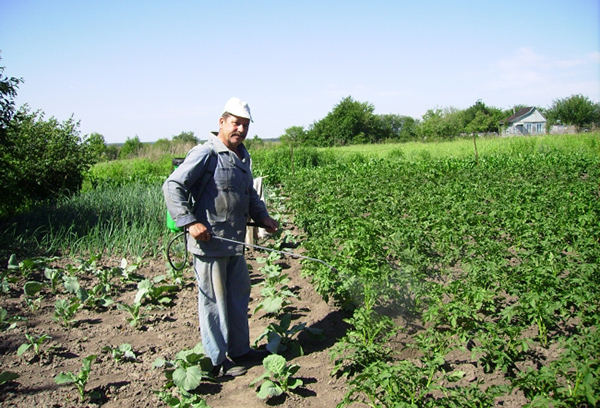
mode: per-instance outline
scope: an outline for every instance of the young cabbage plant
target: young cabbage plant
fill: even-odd
[[[50,281],[51,290],[53,294],[56,294],[60,283],[62,279],[63,275],[63,271],[59,269],[55,268],[45,268],[44,272],[44,276]]]
[[[8,311],[0,307],[0,331],[6,331],[14,329],[16,326],[18,321],[22,321],[27,320],[21,316],[8,316]]]
[[[64,326],[69,327],[72,325],[73,319],[78,310],[82,307],[81,302],[76,298],[71,298],[69,299],[59,299],[55,301],[55,310],[53,320],[57,321],[61,321]]]
[[[102,348],[102,351],[109,354],[115,361],[122,362],[124,361],[137,362],[137,357],[135,353],[132,348],[131,344],[127,343],[123,343],[116,347],[106,346]]]
[[[153,364],[153,368],[165,368],[164,373],[167,380],[166,389],[176,386],[181,390],[188,392],[197,388],[200,384],[203,378],[211,378],[210,373],[213,367],[210,359],[204,353],[203,345],[199,342],[194,348],[183,350],[178,353],[173,361],[168,361],[161,358],[157,359]]]
[[[140,303],[136,303],[134,302],[131,306],[126,304],[122,303],[117,304],[117,309],[120,310],[126,311],[129,313],[129,317],[126,317],[126,319],[129,323],[131,327],[139,327],[140,324],[146,316],[143,312],[142,307]]]
[[[286,359],[282,356],[273,354],[266,357],[263,361],[263,365],[266,371],[259,377],[250,383],[250,388],[262,380],[257,396],[262,399],[266,399],[280,395],[303,385],[302,379],[292,377],[300,368],[298,364],[287,365]]]
[[[306,327],[306,323],[298,323],[291,327],[291,314],[285,314],[282,318],[280,324],[271,323],[259,337],[255,340],[255,347],[262,339],[267,338],[267,343],[266,347],[272,354],[281,354],[284,352],[289,351],[293,357],[295,357],[303,355],[303,349],[297,338],[294,338],[297,334],[303,331],[307,333],[312,339],[321,341],[325,339],[323,330],[309,327]]]
[[[59,384],[64,384],[71,383],[75,385],[79,393],[81,402],[85,401],[86,395],[85,388],[87,384],[91,370],[91,363],[98,357],[95,355],[91,355],[86,357],[82,360],[83,365],[78,374],[71,372],[62,372],[54,377],[55,383],[61,385]]]
[[[33,349],[34,355],[40,358],[43,353],[41,346],[46,340],[50,340],[53,338],[46,334],[38,335],[31,335],[28,333],[24,333],[28,343],[21,344],[17,351],[17,355],[20,356],[22,355],[30,349]]]
[[[161,282],[166,278],[163,274],[154,278],[153,280],[145,279],[138,283],[138,291],[134,300],[134,303],[143,303],[146,299],[150,302],[156,304],[168,304],[172,302],[174,296],[173,292],[177,291],[180,288],[176,285],[169,285],[155,286],[155,284]]]

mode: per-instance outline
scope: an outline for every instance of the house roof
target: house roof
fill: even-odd
[[[499,121],[499,123],[503,124],[504,123],[510,123],[514,122],[518,119],[529,114],[530,113],[536,108],[534,107],[524,107],[512,115],[506,118]]]

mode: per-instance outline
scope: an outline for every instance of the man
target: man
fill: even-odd
[[[250,278],[243,252],[243,246],[219,240],[215,236],[243,242],[248,217],[261,224],[270,232],[278,230],[278,223],[268,215],[265,204],[260,199],[253,187],[250,156],[243,144],[252,120],[248,104],[232,97],[226,104],[219,121],[219,131],[210,135],[208,141],[191,149],[184,161],[169,177],[162,186],[167,207],[177,226],[186,228],[188,232],[188,249],[194,256],[194,268],[198,285],[198,307],[201,336],[204,348],[214,367],[213,374],[242,375],[246,370],[232,365],[247,361],[261,361],[269,352],[250,349],[247,311],[250,292]]]

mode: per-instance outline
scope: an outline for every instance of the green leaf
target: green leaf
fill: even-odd
[[[301,379],[289,378],[287,380],[287,388],[290,389],[294,389],[298,387],[303,385],[303,381]]]
[[[5,371],[0,373],[0,385],[13,381],[16,379],[20,377],[20,375],[14,372],[9,371]]]
[[[283,298],[279,297],[268,297],[270,298],[265,298],[261,303],[266,313],[274,313],[278,312],[281,308],[283,304]]]
[[[264,399],[275,396],[279,396],[284,392],[280,385],[269,380],[267,380],[261,384],[259,391],[257,394],[258,398]]]
[[[64,372],[55,376],[54,379],[56,384],[61,384],[72,383],[76,381],[76,379],[75,375],[69,372],[70,373],[64,373]]]
[[[11,255],[8,262],[8,269],[11,270],[19,269],[19,265],[16,256],[16,254],[11,254]]]
[[[77,291],[81,288],[80,287],[77,277],[65,276],[63,276],[63,284],[67,292],[77,295]]]
[[[193,366],[185,369],[181,368],[176,369],[173,375],[173,380],[176,385],[181,388],[187,391],[193,390],[199,386],[202,378],[202,373],[198,366]]]
[[[270,332],[267,336],[268,342],[266,346],[267,350],[274,354],[278,354],[279,352],[282,339],[280,335],[279,334],[274,332]]]
[[[275,374],[275,375],[279,375],[283,373],[285,369],[286,365],[286,359],[282,356],[276,354],[272,354],[268,356],[263,360],[263,365],[265,369]]]
[[[26,296],[35,296],[43,287],[43,283],[36,281],[29,281],[24,284],[24,292]]]
[[[167,361],[165,359],[158,357],[154,362],[152,366],[152,368],[160,368],[164,367]]]
[[[26,352],[32,345],[33,344],[25,343],[19,347],[17,351],[17,355],[20,356]]]

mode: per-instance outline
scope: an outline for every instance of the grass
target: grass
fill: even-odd
[[[463,157],[474,156],[474,143],[472,137],[450,141],[428,143],[416,142],[381,144],[359,145],[319,149],[319,151],[332,151],[338,154],[346,156],[360,154],[371,156],[401,158],[412,160],[431,158]],[[489,154],[504,152],[526,152],[536,148],[578,150],[576,149],[591,150],[600,154],[600,133],[587,133],[589,134],[536,136],[524,137],[485,137],[476,139],[478,154],[482,156]]]
[[[165,207],[160,184],[148,185],[141,183],[132,183],[125,185],[94,190],[37,207],[29,213],[12,218],[1,225],[3,251],[22,253],[24,248],[36,255],[50,255],[59,252],[65,254],[94,254],[103,253],[109,255],[155,256],[162,251],[162,242],[168,233],[165,226]]]

